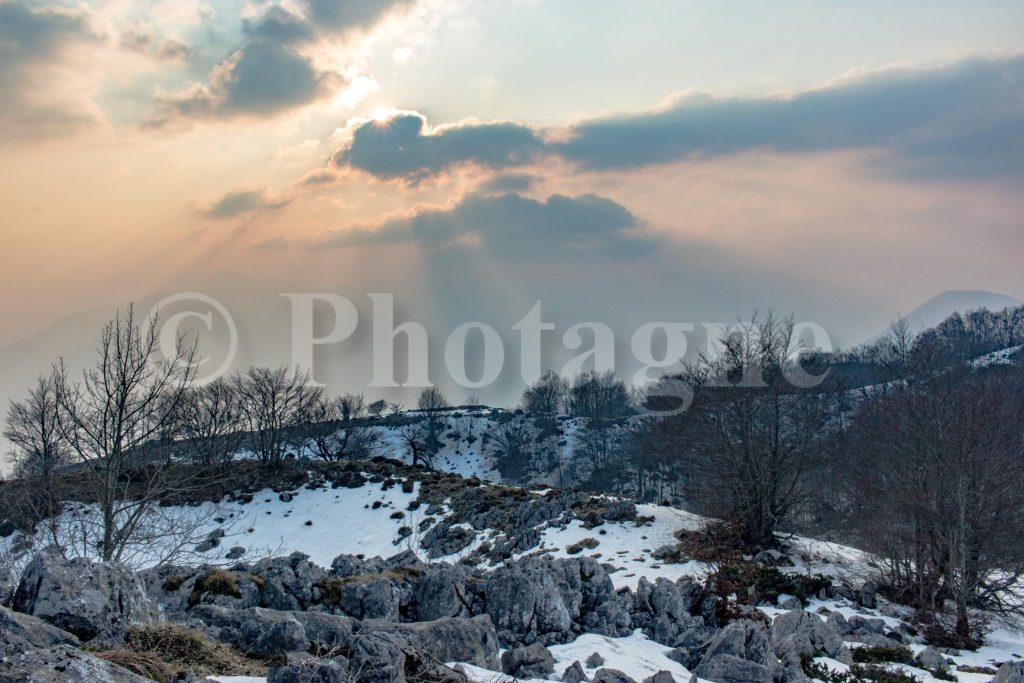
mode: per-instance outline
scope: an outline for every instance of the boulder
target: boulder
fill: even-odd
[[[841,612],[830,612],[826,618],[826,622],[832,626],[841,637],[851,633],[853,629],[849,622]]]
[[[1001,665],[997,671],[992,683],[1024,683],[1024,662],[1017,661],[1015,662],[1007,662]]]
[[[261,657],[283,656],[290,652],[306,652],[311,645],[300,619],[311,613],[289,612],[260,608],[236,609],[212,605],[200,605],[188,611],[189,620],[201,627],[213,637],[227,643],[248,654]]]
[[[568,667],[564,671],[561,679],[563,683],[584,683],[589,681],[583,668],[580,662],[576,660]]]
[[[802,609],[803,605],[797,596],[787,596],[780,599],[778,604],[782,608],[788,610],[798,610]]]
[[[605,662],[604,658],[598,653],[594,652],[585,659],[586,668],[591,669],[595,669],[602,666]]]
[[[78,638],[72,634],[62,630],[38,618],[28,615],[14,612],[4,607],[0,607],[0,656],[30,649],[51,647],[61,645],[77,646],[80,642]]]
[[[875,585],[872,581],[867,581],[860,588],[856,595],[856,601],[859,605],[868,609],[875,609],[877,606],[877,590]]]
[[[267,683],[347,683],[351,680],[349,676],[348,660],[343,657],[335,657],[328,659],[317,658],[305,653],[289,653],[284,665],[270,669],[267,678]]]
[[[427,567],[415,585],[414,600],[416,613],[419,620],[426,621],[447,617],[470,616],[466,587],[468,573],[465,568],[459,565],[439,564]]]
[[[367,575],[363,577],[351,577],[343,582],[338,589],[337,602],[333,605],[343,614],[359,619],[375,619],[396,622],[400,620],[400,610],[403,594],[403,590],[399,583],[385,575]]]
[[[760,621],[743,620],[732,622],[718,632],[712,639],[694,672],[698,677],[721,683],[770,683],[780,665],[770,645],[767,627]]]
[[[351,671],[358,672],[357,679],[361,683],[405,683],[406,673],[416,671],[419,667],[413,662],[407,662],[407,656],[403,650],[401,641],[394,642],[384,634],[360,631],[356,634],[349,647],[349,666]]]
[[[501,671],[516,678],[545,678],[550,674],[554,673],[554,658],[548,649],[539,643],[535,643],[528,646],[509,649],[501,655]]]
[[[664,578],[658,578],[653,585],[644,578],[640,579],[633,601],[632,625],[636,628],[642,628],[647,636],[661,644],[671,646],[677,641],[682,633],[704,625],[704,618],[690,614],[700,597],[701,589],[690,577],[685,577],[674,583]]]
[[[644,679],[643,683],[676,683],[675,679],[670,672],[662,670]]]
[[[243,627],[243,633],[247,627],[250,631],[246,637],[251,643],[246,652],[256,657],[266,658],[285,653],[303,651],[309,648],[310,642],[306,636],[305,629],[298,621],[290,620],[282,620],[271,624],[268,628],[264,628],[264,624],[256,622],[247,622]]]
[[[571,616],[551,573],[540,563],[528,560],[514,565],[499,568],[489,575],[485,588],[486,612],[491,618],[502,641],[511,644],[523,644],[538,641],[545,643],[563,642],[569,638],[572,624]]]
[[[147,596],[143,581],[123,565],[111,562],[92,562],[85,558],[67,560],[54,553],[40,553],[27,565],[11,604],[16,611],[36,616],[86,641],[101,637],[116,638],[134,624],[152,621],[159,615],[156,606]]]
[[[592,679],[593,683],[636,683],[636,681],[621,671],[614,669],[610,669],[602,668],[597,671]]]
[[[297,610],[304,609],[314,601],[314,587],[328,577],[325,570],[310,562],[308,556],[298,551],[286,557],[278,557],[261,560],[252,566],[251,573],[263,582],[263,604],[273,609],[284,610]]]
[[[766,666],[728,654],[718,656],[699,665],[695,672],[698,677],[719,683],[769,683],[772,679],[772,673]]]
[[[934,646],[927,646],[914,657],[915,664],[921,668],[932,671],[943,670],[947,670],[949,665],[945,658]]]
[[[869,634],[884,634],[887,629],[887,625],[883,619],[875,618],[868,618],[858,615],[854,615],[848,619],[849,633],[856,635]]]
[[[821,656],[836,657],[843,646],[842,638],[832,625],[815,614],[801,610],[792,610],[775,618],[770,629],[770,639],[776,654],[781,657],[788,652],[794,652],[800,657],[810,657]]]
[[[484,614],[473,618],[444,618],[431,621],[399,624],[369,621],[362,624],[363,629],[378,634],[386,634],[395,642],[401,642],[404,651],[415,653],[423,660],[431,660],[442,664],[446,662],[461,662],[489,669],[497,669],[499,665],[498,656],[499,648],[497,635],[489,617]]]
[[[27,681],[34,683],[153,683],[148,679],[137,675],[119,666],[68,645],[59,645],[51,648],[29,650],[16,653],[0,658],[0,683],[23,683]]]

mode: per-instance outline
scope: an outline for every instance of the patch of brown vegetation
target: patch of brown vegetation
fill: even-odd
[[[565,551],[571,555],[579,554],[586,549],[594,549],[599,545],[599,541],[591,537],[588,537],[568,546]]]
[[[203,594],[208,593],[219,595],[224,595],[238,598],[242,597],[239,590],[236,576],[230,572],[221,568],[213,568],[196,580],[188,602],[190,607],[194,606],[199,603]]]
[[[262,676],[266,674],[267,664],[245,656],[226,645],[212,640],[201,632],[176,624],[165,623],[131,627],[125,635],[125,648],[93,652],[96,656],[121,666],[138,675],[162,683],[172,683],[184,679],[190,674],[200,677],[212,675],[247,675]]]

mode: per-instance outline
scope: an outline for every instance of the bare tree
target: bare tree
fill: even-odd
[[[1024,572],[1024,553],[1018,540],[1024,532],[1024,491],[1018,474],[1024,457],[1024,376],[1016,369],[992,368],[977,372],[964,366],[921,375],[863,403],[853,418],[845,456],[837,473],[846,483],[851,512],[849,522],[861,545],[881,558],[887,585],[904,600],[918,607],[927,619],[941,613],[943,601],[951,600],[955,607],[952,631],[968,645],[972,634],[968,609],[976,607],[994,609],[1019,617],[1024,615],[1024,593],[1019,588]]]
[[[662,435],[685,461],[688,495],[706,513],[725,521],[734,531],[739,542],[747,548],[770,547],[776,543],[775,532],[781,527],[794,525],[807,498],[811,475],[821,456],[820,442],[835,414],[839,393],[837,389],[793,387],[788,380],[799,360],[792,355],[797,346],[792,320],[781,320],[772,314],[743,325],[721,340],[722,353],[714,358],[703,358],[681,377],[694,388],[695,399],[688,411],[665,421]]]
[[[422,412],[428,417],[433,417],[441,413],[450,408],[450,403],[441,391],[436,387],[431,386],[423,390],[419,395],[417,401],[417,409]]]
[[[12,443],[15,469],[15,474],[28,485],[29,504],[37,517],[41,518],[57,514],[62,500],[57,476],[61,468],[70,463],[70,453],[58,430],[56,393],[52,377],[40,377],[26,400],[11,403],[3,435]]]
[[[235,388],[239,397],[243,420],[250,433],[252,448],[261,461],[268,464],[276,464],[282,461],[289,447],[293,445],[301,425],[307,422],[316,402],[322,400],[322,389],[312,384],[311,376],[308,371],[292,371],[284,367],[275,369],[256,367],[248,370],[235,379]]]
[[[529,472],[534,456],[534,444],[537,431],[526,417],[521,414],[514,414],[493,427],[491,434],[493,447],[497,456],[497,466],[503,477],[515,481],[523,479]]]
[[[385,399],[381,399],[371,402],[367,407],[367,411],[369,415],[375,418],[381,417],[388,408],[388,403]]]
[[[567,393],[568,413],[574,416],[588,418],[592,424],[616,419],[629,415],[632,411],[630,392],[623,381],[610,371],[602,373],[592,371],[579,374],[573,381]]]
[[[441,433],[445,425],[444,415],[450,407],[450,403],[441,391],[436,387],[431,386],[423,390],[420,394],[417,401],[417,409],[424,415],[426,432],[423,438],[423,444],[427,451],[432,455],[437,453],[441,446]]]
[[[523,392],[520,402],[522,409],[526,411],[541,414],[558,414],[565,406],[568,389],[566,381],[559,375],[553,371],[548,371]]]
[[[103,560],[118,560],[138,542],[150,542],[147,524],[158,501],[193,484],[195,480],[183,475],[156,448],[172,413],[178,410],[196,370],[196,348],[177,340],[171,359],[161,359],[156,317],[141,326],[136,322],[133,306],[121,313],[105,326],[99,343],[99,358],[94,366],[84,371],[80,381],[73,381],[62,361],[54,367],[52,379],[59,436],[93,479],[100,518],[96,546]]]
[[[190,389],[182,403],[180,420],[182,436],[187,439],[189,449],[195,461],[204,465],[222,464],[230,461],[240,448],[244,437],[241,406],[235,385],[227,379],[219,378],[203,386]]]
[[[369,458],[381,439],[379,433],[373,425],[367,423],[367,408],[365,398],[362,394],[346,394],[332,401],[321,398],[313,402],[310,422],[305,428],[312,448],[316,456],[327,461],[334,461],[346,458]]]
[[[427,437],[428,433],[424,422],[411,422],[402,426],[397,432],[409,454],[410,460],[413,465],[421,465],[428,468],[433,467],[433,456],[435,452],[428,447]]]

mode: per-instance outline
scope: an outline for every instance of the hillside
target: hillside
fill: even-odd
[[[212,676],[211,681],[435,680],[512,681],[502,667],[521,681],[559,680],[632,681],[706,680],[730,681],[742,671],[800,680],[813,664],[841,676],[869,661],[896,659],[888,668],[924,683],[945,680],[986,683],[1000,665],[1024,649],[1024,635],[993,623],[986,645],[973,652],[931,648],[908,610],[874,594],[871,559],[855,549],[798,537],[789,539],[782,550],[735,564],[763,576],[742,595],[714,592],[724,567],[690,542],[702,519],[672,507],[643,505],[551,489],[533,492],[380,461],[287,476],[293,486],[234,492],[229,499],[167,510],[210,520],[195,533],[204,540],[189,564],[149,569],[145,560],[138,564],[139,593],[127,589],[135,579],[89,563],[75,565],[72,584],[63,560],[43,554],[31,562],[17,592],[3,599],[25,614],[0,610],[14,626],[1,640],[26,636],[32,614],[73,631],[102,654],[121,623],[112,617],[123,612],[131,623],[147,623],[154,603],[165,620],[190,626],[245,653],[251,668],[280,656],[268,677]],[[393,633],[382,643],[404,643],[405,677],[367,671],[351,677],[355,665],[381,655],[358,649],[333,660],[309,642],[364,630],[371,624],[376,633]],[[413,662],[420,634],[429,632],[443,668]],[[84,594],[93,602],[120,582],[120,606],[71,608]],[[0,658],[0,681],[33,665],[29,658]],[[473,632],[496,642],[482,648],[459,641]],[[289,614],[300,624],[286,633],[274,625]],[[744,619],[723,621],[725,603],[740,611]],[[109,671],[88,681],[134,681]],[[786,659],[791,648],[812,656],[802,662]],[[5,540],[27,554],[25,538]],[[727,645],[743,633],[746,645]],[[323,678],[330,670],[349,677]],[[314,658],[290,650],[321,652]],[[79,614],[70,622],[68,608]]]

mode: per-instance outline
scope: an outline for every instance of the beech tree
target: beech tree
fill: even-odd
[[[73,379],[62,360],[53,368],[52,381],[57,429],[63,444],[92,478],[100,518],[95,546],[103,560],[120,560],[133,545],[154,541],[153,512],[160,501],[195,484],[194,474],[184,474],[160,451],[160,438],[172,414],[179,410],[197,367],[195,345],[186,345],[181,338],[177,339],[170,358],[161,358],[156,317],[141,325],[136,320],[133,306],[104,326],[98,349],[100,355],[94,366],[85,370],[77,381]]]
[[[728,524],[740,544],[749,549],[775,546],[777,529],[793,526],[809,496],[811,476],[820,463],[822,438],[827,432],[841,395],[838,391],[796,387],[788,380],[798,372],[793,322],[768,313],[765,318],[752,320],[721,339],[721,354],[713,358],[702,358],[679,377],[693,388],[694,399],[690,409],[665,421],[661,434],[682,460],[686,475],[685,490],[701,511]]]
[[[296,446],[300,448],[305,444],[295,442],[301,426],[307,424],[314,407],[322,398],[322,389],[313,385],[309,371],[291,370],[285,367],[275,368],[253,367],[235,379],[235,387],[239,397],[243,421],[250,433],[249,437],[253,449],[259,459],[266,464],[277,464],[282,461],[289,447]]]

